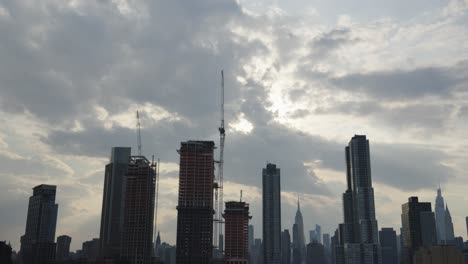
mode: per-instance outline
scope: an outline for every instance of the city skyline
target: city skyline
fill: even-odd
[[[0,119],[4,125],[0,130],[0,210],[9,213],[0,215],[0,239],[10,241],[17,251],[26,222],[27,203],[32,187],[42,184],[58,185],[56,201],[59,205],[56,236],[65,235],[72,237],[71,250],[79,249],[83,242],[99,237],[104,177],[109,151],[112,147],[125,146],[136,150],[135,112],[140,109],[142,126],[143,155],[161,157],[161,190],[158,228],[164,241],[175,244],[178,167],[177,147],[182,140],[197,138],[218,141],[219,70],[224,69],[226,80],[226,101],[225,200],[237,200],[239,188],[244,190],[244,198],[249,204],[256,238],[261,237],[261,179],[259,172],[267,160],[282,168],[282,229],[292,230],[299,192],[305,231],[311,230],[318,224],[322,225],[322,233],[334,233],[335,225],[341,222],[341,194],[346,187],[342,148],[353,134],[365,134],[372,139],[372,158],[377,220],[380,227],[392,227],[399,231],[401,206],[411,195],[433,203],[439,180],[450,209],[456,235],[466,236],[466,206],[461,202],[468,187],[468,154],[466,150],[468,101],[466,92],[468,28],[462,26],[468,21],[466,1],[411,1],[360,3],[354,7],[345,4],[309,2],[299,0],[283,1],[199,1],[184,5],[171,1],[39,1],[44,4],[9,0],[0,2],[0,32],[3,36],[0,47]]]

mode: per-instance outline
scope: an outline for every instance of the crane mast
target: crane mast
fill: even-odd
[[[215,186],[215,212],[214,235],[214,246],[222,250],[221,245],[222,241],[221,241],[223,233],[223,225],[222,214],[224,205],[223,202],[223,176],[224,154],[225,135],[224,118],[224,74],[221,70],[221,94],[220,117],[221,121],[220,126],[218,129],[220,134],[220,148],[218,166],[218,172],[217,183]]]

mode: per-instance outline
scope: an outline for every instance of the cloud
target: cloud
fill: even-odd
[[[352,74],[346,75],[342,77],[332,78],[331,82],[338,87],[351,93],[357,93],[362,95],[369,96],[374,99],[380,100],[384,99],[388,101],[402,101],[422,98],[430,96],[445,97],[454,96],[458,89],[462,88],[462,85],[467,81],[468,69],[466,62],[461,62],[452,67],[434,67],[420,68],[408,71],[400,70]]]
[[[277,8],[255,14],[235,1],[204,0],[200,1],[55,1],[28,2],[6,0],[0,5],[0,33],[3,37],[0,47],[0,115],[3,125],[0,131],[0,167],[4,168],[1,174],[0,210],[11,212],[0,225],[1,237],[18,241],[23,231],[27,200],[34,185],[45,181],[58,184],[59,219],[58,232],[72,234],[75,250],[84,241],[97,236],[102,192],[103,170],[112,146],[136,146],[135,111],[140,109],[142,120],[143,153],[161,158],[169,170],[163,172],[160,206],[160,226],[164,240],[173,241],[175,230],[178,148],[181,141],[192,139],[211,139],[218,143],[220,70],[224,69],[226,80],[226,124],[236,124],[238,129],[227,130],[225,178],[229,185],[248,189],[257,230],[261,229],[261,204],[257,194],[261,187],[261,170],[267,161],[277,163],[282,173],[284,224],[288,225],[294,214],[296,191],[304,198],[304,214],[309,222],[326,223],[330,232],[335,228],[341,205],[341,194],[344,190],[344,147],[351,136],[363,127],[373,127],[368,133],[371,142],[374,182],[386,190],[400,190],[405,193],[430,189],[439,181],[448,182],[464,171],[446,150],[452,143],[438,141],[443,131],[456,130],[458,140],[464,138],[458,121],[465,118],[468,59],[460,55],[453,59],[453,54],[462,54],[464,29],[454,26],[453,21],[403,22],[385,19],[361,24],[349,15],[353,22],[343,27],[309,23]],[[395,201],[381,196],[378,201],[388,208],[395,208]],[[432,56],[433,45],[439,47],[440,56]],[[398,134],[408,135],[404,140]]]

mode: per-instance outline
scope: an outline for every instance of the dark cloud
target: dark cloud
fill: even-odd
[[[400,70],[351,74],[331,79],[331,83],[343,90],[351,93],[355,93],[379,100],[400,101],[419,99],[430,96],[445,97],[450,97],[467,82],[468,68],[464,62],[462,62],[452,67],[437,67],[419,68],[412,70]]]
[[[442,151],[421,146],[413,145],[385,144],[373,144],[371,151],[373,166],[373,174],[374,180],[397,188],[402,190],[413,191],[424,189],[435,189],[438,184],[446,182],[455,176],[454,169],[443,163],[451,157]]]
[[[267,161],[275,163],[281,168],[283,190],[316,195],[340,202],[304,163],[319,160],[322,167],[344,173],[344,149],[347,139],[337,142],[294,130],[276,122],[277,113],[271,111],[270,90],[284,61],[294,58],[294,48],[300,46],[300,39],[286,27],[272,29],[280,35],[275,39],[280,58],[269,65],[261,65],[249,72],[246,66],[254,58],[270,58],[271,51],[267,41],[248,35],[256,30],[262,33],[270,28],[267,22],[244,13],[236,1],[203,0],[199,1],[134,1],[135,13],[130,16],[120,12],[115,1],[81,1],[75,9],[66,1],[44,1],[40,6],[22,1],[7,0],[1,3],[11,15],[11,19],[0,22],[0,61],[0,111],[33,114],[49,132],[39,138],[54,154],[108,158],[112,146],[136,146],[136,130],[115,124],[111,127],[98,118],[95,107],[103,107],[111,116],[128,111],[132,105],[153,104],[177,116],[179,120],[167,118],[156,122],[143,112],[143,150],[146,155],[154,154],[165,162],[178,162],[177,150],[181,141],[192,139],[210,139],[218,143],[220,69],[224,69],[226,78],[226,119],[228,123],[242,112],[254,128],[248,134],[227,132],[225,179],[232,182],[261,187],[261,171]],[[467,62],[451,67],[439,67],[345,75],[331,78],[330,74],[303,70],[319,59],[329,55],[344,45],[358,41],[352,30],[340,28],[324,33],[311,41],[310,53],[299,67],[300,79],[323,82],[324,90],[333,94],[338,90],[361,95],[367,102],[346,102],[329,108],[321,107],[321,111],[381,117],[396,126],[431,127],[444,126],[443,117],[453,112],[452,105],[432,105],[424,104],[390,108],[381,104],[381,100],[406,101],[428,96],[450,97],[462,88],[466,80]],[[433,188],[435,183],[452,177],[453,171],[442,162],[450,157],[441,152],[412,145],[384,145],[371,143],[374,181],[406,190]],[[3,169],[0,211],[10,212],[0,226],[2,237],[19,237],[24,223],[17,220],[25,219],[27,200],[31,191],[24,181],[13,181],[13,176],[36,175],[25,180],[59,180],[67,170],[52,165],[42,158],[34,156],[31,160],[17,160],[1,156],[0,165]],[[60,217],[89,214],[86,208],[78,208],[72,203],[82,197],[95,196],[102,188],[102,172],[89,173],[77,170],[74,175],[60,186]],[[98,236],[99,216],[90,215],[88,220],[72,232],[74,242]],[[296,85],[296,89],[285,95],[294,101],[308,96],[307,88]],[[311,206],[308,216],[335,214],[336,208],[323,211]],[[175,223],[171,217],[160,228],[168,230],[165,236],[172,236]],[[298,119],[310,113],[320,114],[308,109],[300,109],[291,115]],[[256,218],[260,217],[259,201],[254,201]],[[295,208],[285,205],[285,212],[292,216]],[[82,129],[71,130],[75,120],[81,124]],[[18,193],[8,197],[3,190]],[[167,178],[178,177],[173,171]],[[246,82],[238,82],[236,77],[242,77]],[[234,33],[241,28],[245,35]],[[327,220],[324,216],[316,221]]]

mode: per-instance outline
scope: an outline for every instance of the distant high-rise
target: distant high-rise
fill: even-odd
[[[66,235],[62,235],[62,236],[57,237],[57,244],[56,257],[57,261],[61,261],[66,260],[69,258],[70,254],[70,246],[72,238],[71,237]]]
[[[306,254],[305,240],[304,231],[303,218],[302,214],[300,210],[300,205],[299,200],[298,198],[297,205],[297,209],[295,217],[295,229],[293,226],[293,263],[296,264],[301,264],[305,262]]]
[[[215,145],[213,141],[189,141],[185,142],[181,142],[180,150],[179,191],[177,211],[177,239],[176,252],[178,264],[189,263],[210,263],[213,253],[213,216],[214,212],[213,203],[214,169],[214,149]]]
[[[444,199],[441,192],[440,186],[437,190],[437,195],[435,201],[435,219],[436,223],[437,237],[439,244],[443,244],[447,239],[446,240],[446,235],[445,228],[446,230],[445,220],[446,216],[445,215],[445,204]]]
[[[225,223],[225,263],[230,264],[228,263],[237,264],[248,263],[248,226],[250,217],[249,212],[249,204],[243,202],[231,201],[225,203],[225,210],[223,215]]]
[[[418,197],[409,197],[408,203],[402,204],[402,234],[403,240],[402,263],[408,264],[412,264],[414,254],[421,246],[428,247],[436,244],[437,239],[434,214],[431,210],[431,203],[427,202],[419,202]]]
[[[309,233],[309,243],[318,242],[316,231],[317,230],[310,230]]]
[[[468,236],[468,217],[465,218],[466,224],[467,238]]]
[[[33,195],[29,199],[29,203],[27,217],[25,234],[21,238],[21,258],[23,264],[38,264],[47,263],[55,261],[56,255],[56,250],[55,237],[58,208],[58,204],[55,203],[56,193],[56,186],[43,184],[33,188]]]
[[[382,228],[380,232],[379,230],[379,235],[380,243],[382,250],[382,264],[396,264],[398,263],[397,242],[397,238],[396,231],[392,228]]]
[[[445,221],[445,226],[446,240],[448,244],[453,243],[455,237],[454,234],[454,228],[451,215],[449,210],[448,206],[446,206]]]
[[[99,254],[99,250],[100,242],[98,238],[93,239],[82,243],[81,257],[88,260],[88,262],[92,262],[96,260],[98,258]],[[135,262],[127,262],[133,264],[137,262]],[[138,263],[142,263],[140,262],[138,262]]]
[[[105,170],[104,187],[102,207],[100,233],[100,246],[99,253],[102,258],[107,259],[112,259],[116,260],[120,258],[120,253],[121,239],[124,217],[125,193],[125,178],[131,154],[131,147],[113,147],[111,153],[110,162],[106,165]]]
[[[281,260],[281,199],[280,176],[280,169],[274,164],[268,163],[262,172],[262,185],[263,189],[262,198],[263,206],[262,210],[263,214],[263,240],[264,264],[279,264]]]
[[[281,243],[281,264],[290,264],[291,262],[291,237],[288,229],[285,229],[281,234],[282,238]]]
[[[264,263],[263,258],[264,254],[263,253],[263,246],[262,239],[258,238],[257,237],[254,241],[254,245],[251,259],[253,260],[248,264],[262,264]]]
[[[317,238],[317,242],[321,244],[322,244],[322,229],[320,225],[316,224],[315,229],[316,234]]]
[[[326,255],[327,260],[329,260],[331,255],[331,245],[330,234],[326,233],[324,233],[322,237],[323,239],[323,244],[325,252],[325,257]]]
[[[374,191],[372,185],[371,168],[369,142],[365,135],[355,135],[351,140],[345,149],[347,170],[347,189],[343,195],[343,202],[344,224],[340,225],[340,246],[336,248],[335,255],[342,256],[341,261],[344,260],[345,264],[355,263],[366,264],[381,264],[381,250],[378,241],[378,229],[375,214]]]
[[[153,254],[153,233],[155,197],[155,183],[156,179],[155,164],[149,161],[144,156],[131,156],[128,162],[127,171],[125,178],[125,193],[121,242],[120,259],[124,261],[128,261],[132,264],[150,264]]]
[[[161,255],[160,249],[161,245],[161,241],[160,232],[158,231],[155,245],[154,252],[155,252],[154,256],[156,257],[160,257]]]
[[[249,225],[248,228],[248,241],[249,253],[250,253],[254,245],[254,227],[253,225]]]
[[[326,261],[324,246],[318,242],[312,242],[307,245],[307,252],[306,263],[309,264],[327,264],[327,259]]]

